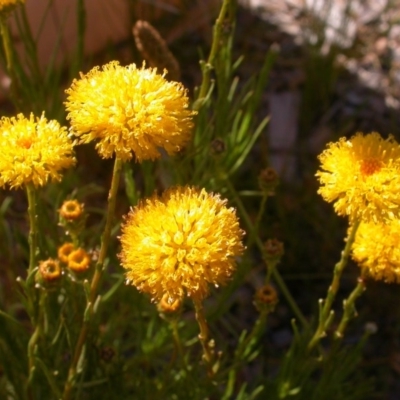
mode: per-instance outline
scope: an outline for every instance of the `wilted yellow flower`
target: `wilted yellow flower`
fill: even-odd
[[[361,223],[357,231],[355,239],[352,248],[352,256],[362,269],[365,274],[377,280],[382,280],[388,282],[396,282],[400,283],[400,220],[395,219],[386,224]]]
[[[93,140],[97,141],[96,148],[102,157],[109,158],[114,154],[123,160],[130,160],[134,154],[139,162],[148,159],[155,159],[161,156],[159,148],[164,148],[168,154],[173,154],[181,150],[190,139],[190,133],[193,126],[192,117],[195,113],[188,109],[188,99],[186,95],[186,91],[180,83],[167,81],[163,75],[157,74],[156,69],[144,68],[138,69],[134,63],[123,68],[115,61],[103,66],[101,70],[97,67],[93,69],[86,75],[81,74],[81,79],[73,81],[71,87],[66,91],[68,95],[66,106],[73,133],[80,137],[80,143],[87,143]]]
[[[10,11],[14,8],[19,4],[21,3],[21,4],[25,2],[25,0],[0,0],[0,12],[3,12]]]
[[[82,248],[78,248],[78,249],[72,251],[68,256],[68,268],[76,272],[80,272],[84,271],[88,269],[90,265],[91,258],[87,252],[83,249]]]
[[[58,248],[58,257],[63,263],[67,264],[68,262],[68,258],[72,251],[74,251],[74,247],[73,243],[68,243],[64,243],[64,244]]]
[[[168,190],[160,197],[155,196],[142,202],[130,211],[123,225],[121,238],[122,250],[120,256],[122,266],[127,269],[126,278],[141,291],[149,293],[153,300],[159,301],[167,294],[169,303],[182,299],[185,294],[196,300],[201,300],[208,295],[210,283],[216,286],[225,283],[235,269],[235,257],[243,253],[244,247],[241,241],[244,233],[240,228],[234,208],[226,208],[227,201],[221,199],[218,195],[210,194],[205,191],[190,187],[176,187]]]
[[[73,154],[73,143],[68,136],[66,128],[61,126],[57,121],[53,120],[48,121],[43,115],[39,118],[35,118],[32,113],[29,118],[25,118],[21,113],[15,117],[9,118],[3,117],[0,121],[0,187],[7,184],[12,188],[17,188],[25,184],[31,183],[35,186],[44,186],[49,179],[61,180],[61,170],[71,167],[76,163]]]
[[[68,200],[64,201],[59,211],[60,212],[60,216],[69,221],[75,220],[82,216],[83,209],[83,205],[81,204],[76,200]]]
[[[333,202],[335,211],[340,215],[348,215],[351,220],[358,219],[366,222],[370,221],[379,222],[399,216],[400,212],[400,146],[391,135],[386,141],[377,133],[372,133],[365,135],[358,133],[349,140],[342,138],[337,142],[329,144],[327,149],[319,156],[321,163],[321,170],[317,172],[321,185],[319,192],[326,201]]]
[[[41,276],[44,281],[48,281],[48,282],[56,280],[61,277],[61,269],[59,264],[57,260],[49,259],[45,261],[41,261],[39,264],[39,271]]]

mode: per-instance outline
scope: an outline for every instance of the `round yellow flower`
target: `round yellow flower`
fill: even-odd
[[[86,75],[81,74],[81,79],[73,81],[71,87],[66,91],[68,95],[66,106],[73,133],[80,137],[80,143],[87,143],[93,140],[97,141],[96,148],[100,155],[105,158],[109,158],[115,155],[125,161],[131,159],[134,154],[139,162],[148,159],[155,159],[161,156],[159,149],[164,148],[168,154],[173,154],[181,150],[188,143],[193,125],[192,118],[195,112],[188,110],[188,99],[186,95],[186,91],[180,83],[167,81],[163,75],[157,74],[156,69],[137,68],[135,63],[124,67],[115,61],[105,65],[100,69],[95,67]]]
[[[365,222],[371,221],[380,222],[400,216],[400,146],[391,136],[385,140],[377,133],[372,133],[365,135],[358,133],[349,140],[342,138],[337,142],[329,144],[327,149],[319,156],[321,163],[321,170],[316,173],[322,185],[318,191],[327,202],[334,202],[334,210],[340,215],[348,215],[351,220],[359,219]]]
[[[31,183],[35,186],[44,186],[49,179],[61,180],[61,170],[71,167],[76,163],[73,154],[73,143],[68,136],[67,130],[54,120],[48,121],[43,115],[35,119],[32,113],[29,118],[25,118],[21,113],[15,117],[9,118],[3,117],[0,121],[0,187],[7,184],[12,188],[17,188],[25,184]]]
[[[386,224],[361,223],[357,231],[355,239],[352,248],[352,256],[362,269],[365,274],[377,280],[382,280],[388,282],[396,282],[400,283],[400,220],[395,219]]]
[[[5,12],[10,11],[17,6],[17,5],[21,3],[21,4],[25,2],[25,0],[0,0],[0,12]]]
[[[221,199],[218,195],[210,194],[205,191],[190,187],[176,187],[168,190],[160,197],[155,195],[151,198],[143,201],[128,214],[122,228],[121,242],[122,246],[120,257],[122,265],[127,271],[126,276],[139,290],[150,294],[153,300],[159,301],[167,296],[170,304],[183,298],[185,294],[196,300],[201,300],[209,294],[209,283],[217,286],[226,282],[235,268],[235,257],[243,253],[244,247],[241,241],[244,233],[241,229],[234,208],[226,208],[227,201]]]

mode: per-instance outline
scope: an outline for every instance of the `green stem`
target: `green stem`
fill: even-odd
[[[86,342],[90,326],[91,319],[93,312],[93,308],[97,297],[97,293],[104,269],[104,265],[110,240],[116,204],[117,195],[120,179],[123,163],[121,159],[117,158],[115,160],[111,186],[108,197],[108,203],[105,228],[101,240],[101,246],[98,260],[97,261],[94,274],[90,286],[90,292],[88,298],[87,305],[83,322],[75,349],[73,358],[69,369],[67,382],[66,383],[62,399],[67,400],[71,398],[72,389],[75,381],[77,370],[77,366],[82,354],[82,351]]]
[[[36,190],[32,184],[27,184],[26,189],[28,201],[28,212],[30,227],[28,240],[29,244],[29,248],[30,254],[29,259],[28,276],[36,266],[36,260],[38,249],[37,247],[38,229],[36,210]]]
[[[18,82],[16,73],[16,69],[14,65],[14,59],[11,39],[9,29],[7,23],[7,14],[0,16],[0,31],[2,38],[2,42],[4,50],[6,61],[6,66],[7,72],[11,80],[10,89],[10,95],[17,110],[20,108],[18,97],[17,82]]]
[[[266,258],[264,245],[259,236],[253,233],[254,227],[248,214],[246,209],[243,204],[235,189],[227,176],[224,181],[227,185],[240,212],[250,233],[250,235],[255,237],[255,242],[257,246],[262,254],[264,258]],[[301,311],[297,305],[285,283],[280,275],[279,271],[275,267],[272,270],[272,276],[293,312],[295,315],[305,328],[308,328],[308,323]]]
[[[36,303],[37,307],[36,309],[37,315],[33,320],[33,324],[35,328],[33,333],[30,338],[27,351],[28,355],[28,382],[27,391],[28,397],[32,397],[32,388],[34,387],[33,382],[35,375],[36,368],[35,364],[35,360],[38,349],[38,345],[39,339],[42,333],[42,328],[44,324],[45,312],[46,304],[46,293],[41,290],[39,294],[39,304]]]
[[[214,353],[214,349],[210,345],[209,334],[209,330],[208,325],[206,320],[202,303],[198,300],[192,299],[195,307],[195,314],[200,330],[199,338],[203,349],[203,357],[206,363],[209,376],[212,377],[214,374],[213,369]]]
[[[199,93],[198,99],[202,99],[206,97],[210,86],[211,78],[211,72],[214,67],[215,60],[221,45],[222,34],[225,21],[229,12],[233,7],[235,3],[235,0],[224,0],[220,10],[220,12],[213,29],[213,38],[212,45],[209,56],[207,62],[202,61],[202,82]]]
[[[358,278],[356,287],[353,290],[348,298],[349,299],[344,300],[343,304],[344,312],[338,327],[335,332],[335,338],[338,339],[344,338],[343,337],[344,332],[350,320],[358,314],[355,308],[355,302],[361,295],[365,290],[365,282],[362,276]]]
[[[184,355],[181,341],[178,328],[178,322],[176,318],[173,318],[173,319],[169,321],[172,332],[176,350],[177,354],[178,354],[182,361],[184,361]]]
[[[233,391],[236,379],[237,372],[245,354],[251,354],[252,350],[254,346],[257,342],[262,333],[263,329],[265,326],[269,310],[265,309],[259,315],[259,316],[247,338],[241,342],[235,354],[235,358],[230,370],[227,384],[223,398],[223,400],[232,398]]]
[[[346,242],[345,248],[342,252],[340,261],[335,265],[331,284],[329,287],[325,300],[320,300],[319,324],[313,336],[308,345],[308,349],[310,350],[318,344],[321,338],[325,336],[326,332],[333,320],[332,304],[339,288],[341,276],[344,269],[347,264],[358,227],[360,223],[360,220],[356,220],[352,226]]]
[[[251,232],[251,236],[247,242],[247,246],[250,247],[254,242],[255,237],[257,237],[259,233],[259,228],[261,221],[262,217],[264,214],[267,202],[268,197],[269,197],[267,192],[263,191],[263,195],[260,206],[259,211],[254,224],[254,227]]]

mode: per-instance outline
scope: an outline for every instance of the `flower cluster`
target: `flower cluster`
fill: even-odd
[[[48,121],[43,115],[36,119],[32,113],[28,119],[19,113],[16,117],[9,118],[3,117],[0,121],[0,187],[7,184],[12,188],[18,188],[27,184],[32,184],[36,186],[43,186],[50,180],[61,180],[61,171],[74,165],[75,161],[73,153],[73,143],[69,137],[66,128],[61,126],[57,121],[53,120]]]
[[[109,158],[114,155],[125,161],[131,159],[134,155],[139,162],[148,159],[155,159],[161,156],[159,149],[163,147],[168,154],[178,153],[188,143],[193,126],[192,117],[195,112],[188,110],[188,99],[186,91],[179,82],[168,82],[163,75],[157,74],[157,70],[143,67],[139,70],[134,63],[124,67],[115,62],[111,62],[100,69],[95,68],[85,75],[81,74],[81,79],[74,80],[70,88],[66,91],[68,95],[66,106],[73,133],[80,138],[80,144],[97,140],[96,148],[102,157]]]
[[[366,135],[357,134],[349,140],[342,138],[338,142],[329,144],[327,149],[320,155],[321,170],[316,173],[322,185],[319,192],[327,202],[334,202],[335,211],[340,215],[348,215],[352,224],[360,222],[352,248],[352,257],[360,266],[364,275],[388,282],[400,282],[400,251],[398,247],[400,235],[400,146],[391,135],[386,141],[377,132]]]
[[[209,284],[217,286],[226,282],[235,269],[235,257],[240,255],[244,249],[242,242],[243,232],[240,228],[234,208],[226,208],[226,200],[222,200],[219,196],[191,187],[176,187],[168,190],[160,197],[156,195],[142,202],[129,213],[122,228],[121,244],[122,250],[120,257],[122,265],[127,271],[127,279],[141,291],[149,293],[153,300],[159,301],[167,296],[169,303],[182,299],[185,294],[194,299],[201,300],[209,294]]]
[[[91,258],[89,254],[85,250],[81,248],[76,248],[72,243],[67,242],[60,246],[58,250],[58,257],[61,262],[67,265],[69,269],[75,272],[82,272],[87,270],[90,266]]]

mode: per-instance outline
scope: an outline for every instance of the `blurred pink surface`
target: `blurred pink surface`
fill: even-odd
[[[77,45],[77,31],[76,10],[77,2],[73,0],[55,0],[51,2],[44,0],[26,0],[26,8],[33,35],[37,42],[40,65],[44,69],[56,52],[56,64],[59,65],[71,59]],[[85,49],[85,54],[93,54],[104,48],[109,44],[121,41],[129,36],[131,28],[128,2],[124,0],[85,0],[87,18],[86,22]],[[24,47],[18,31],[17,25],[13,17],[10,17],[10,25],[13,39],[17,50],[24,61]],[[9,81],[4,71],[0,69],[0,83],[3,87],[0,94],[0,100],[4,99],[6,87]]]

